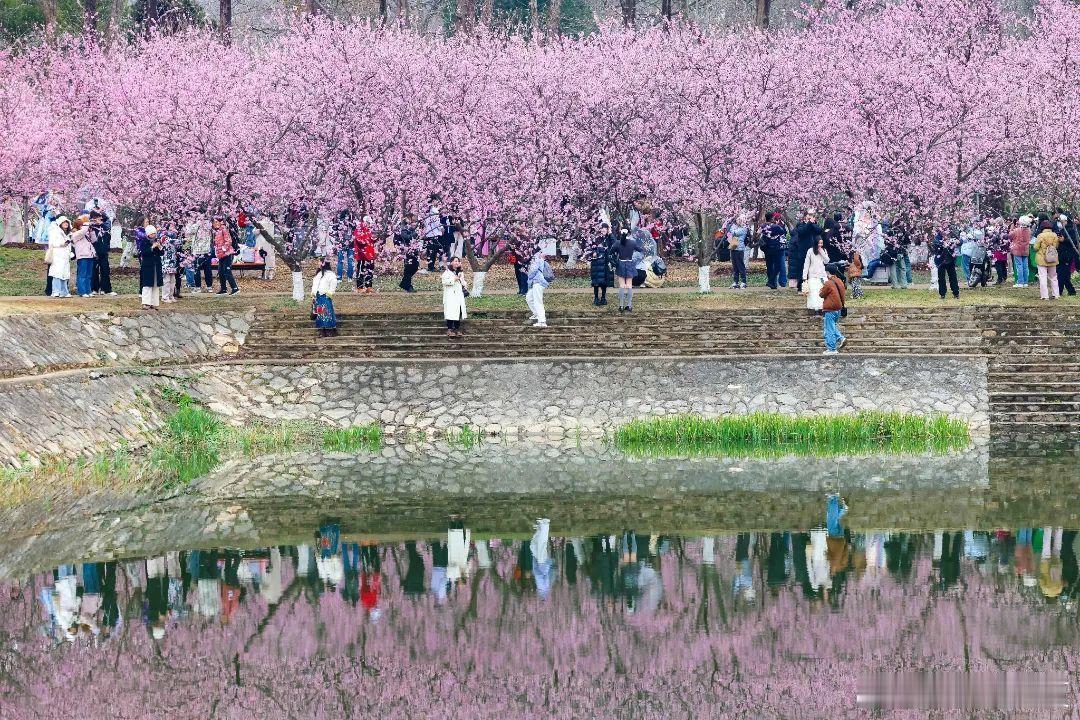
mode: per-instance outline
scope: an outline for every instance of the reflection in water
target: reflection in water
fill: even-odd
[[[856,717],[855,690],[860,672],[897,670],[1074,670],[1077,660],[1078,533],[1073,529],[1046,527],[926,533],[853,532],[845,526],[845,499],[829,495],[818,528],[697,537],[640,533],[629,527],[581,537],[553,535],[549,519],[538,519],[530,537],[512,540],[478,536],[457,516],[437,539],[356,542],[331,518],[312,529],[309,543],[252,549],[185,549],[137,560],[73,563],[0,587],[2,717],[144,717],[149,712],[168,711],[174,717],[532,717]]]

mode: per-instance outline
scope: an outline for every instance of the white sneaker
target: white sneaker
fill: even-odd
[[[546,323],[543,323],[537,322],[533,324],[533,327],[540,328],[546,328],[548,327]]]
[[[838,341],[837,346],[837,350],[841,349],[846,343],[847,342],[847,338],[845,337],[841,337]]]
[[[114,291],[109,293],[108,294],[108,295],[112,296],[116,296],[119,294]]]
[[[533,315],[532,315],[528,317],[528,321],[536,321],[538,320],[537,316]]]
[[[828,349],[823,352],[824,355],[834,355],[838,354],[838,350],[828,350]]]

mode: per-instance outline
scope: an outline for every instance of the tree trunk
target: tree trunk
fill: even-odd
[[[113,47],[119,42],[121,30],[121,20],[125,6],[125,0],[111,0],[104,35],[108,46]]]
[[[661,12],[662,16],[665,20],[669,22],[673,19],[672,0],[661,0]]]
[[[622,12],[624,25],[628,28],[634,28],[636,25],[636,12],[637,8],[636,4],[636,0],[620,0],[620,4]]]
[[[468,33],[472,27],[475,16],[475,0],[458,0],[455,18],[455,32],[461,32]]]
[[[547,30],[548,35],[553,37],[560,34],[561,10],[561,0],[550,0]]]
[[[159,0],[146,0],[146,13],[144,19],[144,25],[143,29],[146,36],[149,37],[157,26],[160,18],[160,13]]]
[[[54,40],[58,33],[57,23],[58,19],[58,4],[57,0],[42,0],[42,10],[44,18],[44,27],[46,39],[50,41]]]
[[[83,0],[84,18],[84,34],[94,40],[98,40],[98,0]]]
[[[481,11],[481,22],[485,27],[490,28],[493,21],[493,12],[494,0],[483,0],[483,3]]]
[[[769,28],[771,9],[771,0],[755,0],[755,25],[760,28],[765,29]]]
[[[701,212],[696,212],[694,216],[695,229],[697,236],[697,261],[699,269],[698,273],[699,293],[711,293],[710,275],[713,250],[711,246],[711,239],[708,235],[706,222]]]
[[[536,38],[539,33],[539,16],[537,0],[529,0],[530,27],[531,31],[531,37]]]
[[[220,0],[219,13],[219,31],[222,39],[226,44],[230,42],[232,26],[232,0]],[[157,0],[151,0],[152,3]]]

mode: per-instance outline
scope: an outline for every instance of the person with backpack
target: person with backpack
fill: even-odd
[[[1040,290],[1040,298],[1044,300],[1058,299],[1060,294],[1057,271],[1059,260],[1058,248],[1062,239],[1054,232],[1050,220],[1045,220],[1040,223],[1040,232],[1034,243]]]
[[[837,354],[846,342],[846,338],[839,330],[838,323],[843,313],[845,305],[845,286],[837,272],[833,271],[828,274],[818,293],[821,299],[823,314],[823,336],[826,347],[824,354],[830,355]]]
[[[544,291],[550,284],[554,276],[553,269],[544,256],[543,249],[538,249],[530,262],[527,275],[529,288],[526,297],[528,307],[532,314],[530,319],[535,321],[532,327],[543,328],[547,327],[544,303]]]

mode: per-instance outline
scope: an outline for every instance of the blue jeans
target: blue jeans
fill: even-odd
[[[872,278],[876,272],[877,268],[881,265],[880,259],[876,258],[869,261],[866,267],[864,277],[868,279]]]
[[[779,272],[777,280],[778,287],[786,287],[788,283],[788,249],[784,249],[779,252],[777,263],[779,267]]]
[[[963,274],[966,281],[970,276],[971,270],[971,257],[967,255],[961,255],[960,257]]]
[[[76,282],[77,294],[80,296],[89,295],[91,291],[91,278],[95,261],[94,258],[80,258],[77,261],[76,273],[77,271]]]
[[[342,280],[343,274],[347,266],[347,273],[343,275],[349,278],[354,278],[354,256],[350,248],[349,250],[344,249],[338,250],[337,261],[337,267],[336,271],[338,281]]]
[[[52,277],[52,297],[68,297],[70,296],[68,284],[68,280]]]
[[[840,315],[840,311],[829,311],[824,313],[823,332],[825,344],[828,350],[836,350],[838,342],[844,337],[840,332],[837,325]]]
[[[195,272],[194,268],[185,268],[184,271],[185,279],[187,288],[190,289],[195,287]]]
[[[1023,285],[1028,285],[1030,268],[1029,263],[1029,258],[1026,256],[1013,256],[1014,274],[1014,284]]]

